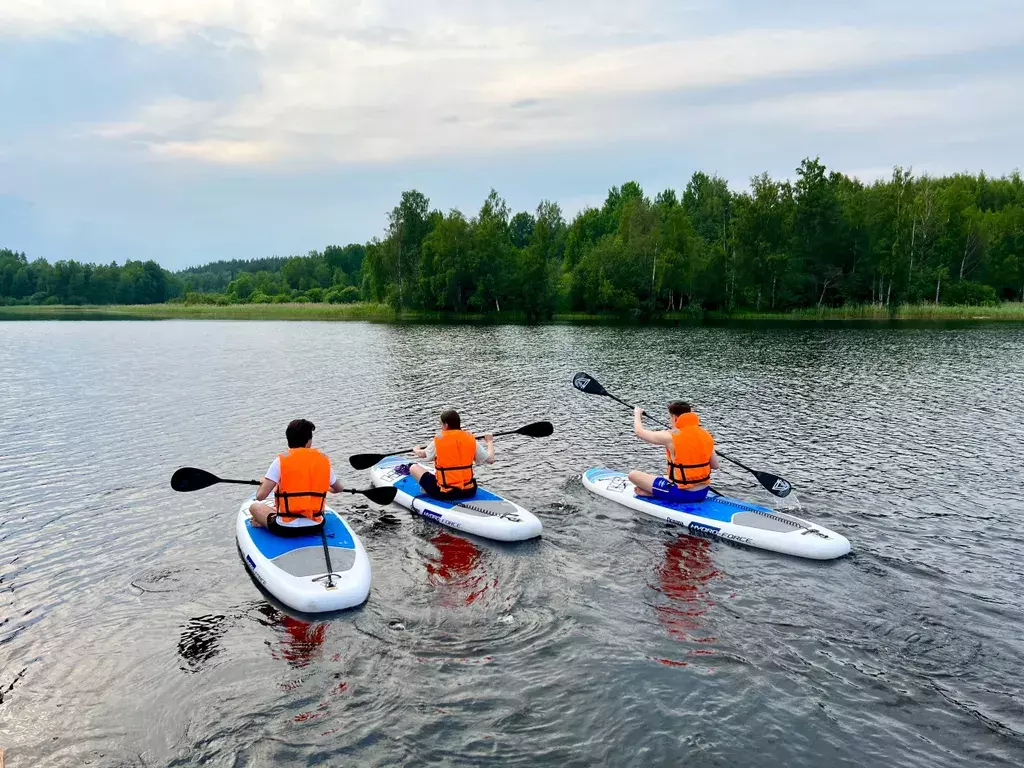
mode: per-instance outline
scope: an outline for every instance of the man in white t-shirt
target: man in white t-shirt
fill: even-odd
[[[305,514],[306,518],[317,517],[308,513],[296,513],[293,520],[287,515],[284,521],[279,520],[279,514],[282,510],[264,503],[271,493],[277,491],[277,496],[281,495],[283,489],[279,488],[281,481],[281,459],[280,455],[273,460],[266,473],[256,494],[256,500],[251,504],[249,509],[252,516],[252,525],[256,527],[265,527],[272,532],[282,536],[297,535],[301,532],[295,529],[297,524],[300,528],[305,521],[301,517]],[[317,498],[323,498],[327,491],[338,493],[344,489],[325,455],[312,451],[312,434],[316,426],[304,418],[291,421],[285,431],[290,455],[294,456],[303,452],[312,453],[311,461],[321,464],[326,462],[326,466],[319,469],[324,472],[319,483],[329,470],[329,488],[316,489],[312,488],[291,488],[286,490],[298,493],[295,502],[297,506],[310,504],[308,491],[317,491]]]

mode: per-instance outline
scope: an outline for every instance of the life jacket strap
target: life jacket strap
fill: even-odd
[[[440,483],[441,487],[456,488],[459,486],[449,484],[446,479],[446,471],[461,471],[468,470],[472,472],[473,468],[472,464],[468,466],[438,467],[435,462],[435,468],[440,477]],[[475,477],[471,477],[465,488],[460,488],[461,491],[471,486],[476,488],[476,481]]]
[[[289,498],[306,497],[320,498],[320,509],[313,514],[322,517],[324,509],[327,493],[305,492],[282,492],[278,491],[275,496],[279,501],[277,506],[279,513],[292,518],[303,516],[298,514],[294,515],[290,513]],[[282,514],[280,511],[280,502],[282,499],[284,503],[284,510]]]
[[[442,489],[445,487],[456,488],[460,486],[451,484],[444,475],[444,471],[451,472],[458,472],[467,469],[471,472],[473,471],[473,465],[471,464],[467,467],[438,467],[435,463],[434,468],[440,476],[441,480],[440,484]],[[461,490],[465,490],[470,487],[476,487],[476,477],[470,477],[465,487],[459,488]]]
[[[669,479],[678,484],[698,484],[711,480],[711,466],[710,461],[698,464],[690,465],[679,464],[669,461],[670,470]],[[687,478],[686,473],[686,469],[700,469],[705,468],[706,472],[703,476],[695,478]],[[676,470],[679,470],[678,479],[676,475]]]

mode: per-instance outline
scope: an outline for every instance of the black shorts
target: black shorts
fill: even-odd
[[[322,518],[318,524],[297,526],[291,525],[286,525],[279,522],[277,513],[272,513],[268,516],[267,525],[268,531],[274,534],[282,537],[291,538],[313,535],[319,535],[324,525]]]
[[[440,500],[448,501],[465,499],[473,497],[477,491],[475,480],[472,487],[464,490],[458,489],[453,489],[446,491],[442,491],[438,486],[435,474],[426,471],[421,478],[419,483],[424,492],[432,498]]]

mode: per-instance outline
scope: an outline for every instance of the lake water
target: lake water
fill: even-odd
[[[0,479],[0,742],[10,768],[49,766],[519,765],[1016,766],[1023,762],[1024,492],[1024,329],[1012,325],[946,329],[443,327],[360,324],[165,321],[0,323]],[[542,539],[513,546],[470,539],[393,507],[383,512],[345,496],[336,502],[370,552],[374,583],[366,606],[319,621],[305,621],[272,605],[248,577],[236,552],[233,517],[248,488],[221,485],[191,494],[173,494],[168,479],[179,465],[199,466],[225,477],[258,478],[283,445],[285,423],[300,416],[316,422],[315,445],[328,452],[347,486],[368,484],[346,461],[351,453],[393,450],[430,436],[440,409],[454,406],[470,430],[498,430],[548,418],[557,430],[551,439],[499,438],[496,465],[479,471],[481,482],[532,509],[545,524]],[[804,516],[848,536],[853,553],[821,564],[694,538],[587,493],[579,477],[588,466],[659,469],[659,454],[632,437],[630,412],[610,400],[585,396],[570,386],[576,370],[592,372],[609,390],[659,413],[670,398],[689,398],[728,454],[791,480]],[[715,483],[728,494],[766,503],[769,498],[746,474],[726,468]]]

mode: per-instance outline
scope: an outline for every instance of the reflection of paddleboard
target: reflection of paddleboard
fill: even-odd
[[[633,509],[685,528],[693,535],[715,538],[800,557],[823,560],[840,557],[850,552],[850,543],[846,538],[819,525],[763,507],[722,496],[710,495],[705,501],[694,503],[671,503],[654,498],[637,496],[625,473],[603,468],[591,468],[583,474],[583,484],[593,493]]]
[[[391,456],[371,467],[371,481],[374,486],[395,486],[398,490],[395,502],[426,518],[460,531],[500,541],[520,541],[540,536],[542,527],[540,520],[530,512],[518,505],[482,488],[472,498],[455,501],[440,501],[426,496],[417,482],[406,473],[396,470],[401,465],[407,465],[409,460]]]
[[[287,606],[301,612],[314,613],[341,610],[362,604],[368,597],[371,582],[369,558],[361,542],[346,522],[328,507],[325,516],[326,533],[333,570],[333,586],[328,584],[326,563],[321,534],[286,539],[251,525],[249,510],[250,499],[243,503],[237,516],[236,537],[243,560],[250,573],[271,594]]]
[[[214,658],[222,652],[222,639],[241,623],[253,623],[281,630],[276,646],[266,641],[272,658],[282,658],[295,667],[306,666],[320,650],[326,638],[327,622],[312,620],[310,616],[287,606],[264,589],[260,588],[262,598],[234,607],[225,614],[206,614],[191,618],[183,627],[178,644],[178,654],[187,663],[180,668],[187,672],[199,672]],[[254,583],[259,584],[253,576]]]

